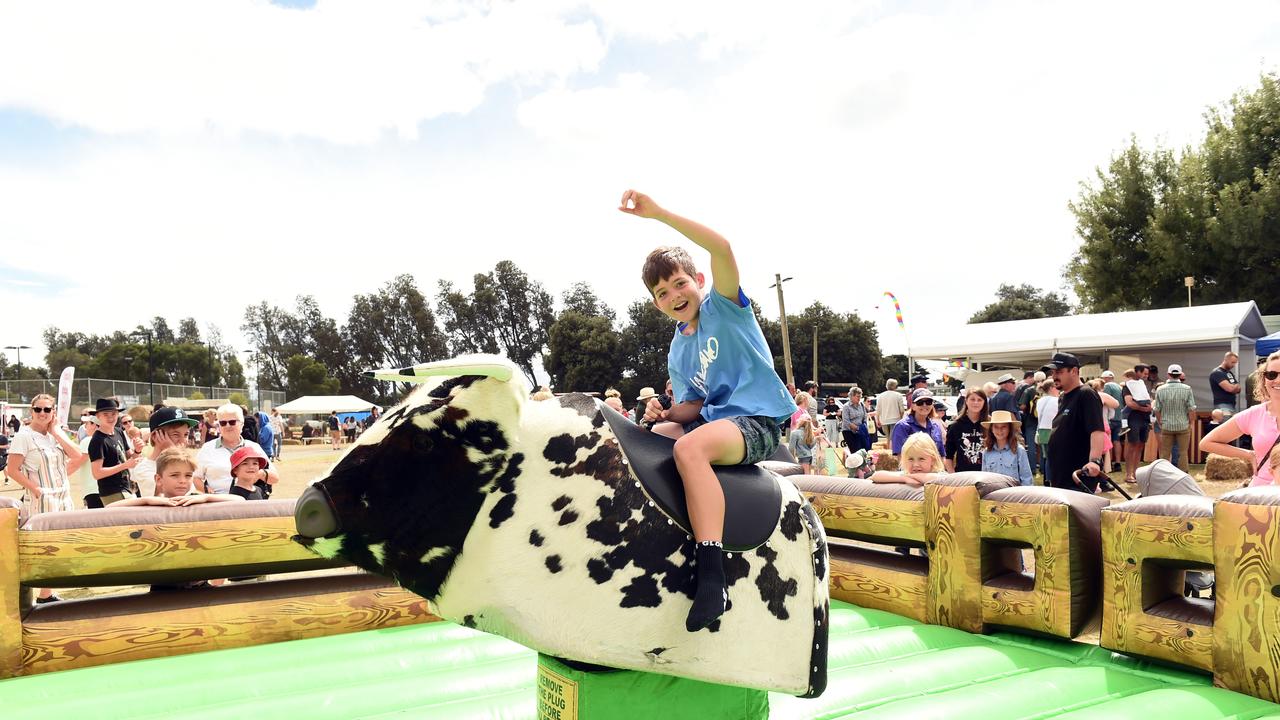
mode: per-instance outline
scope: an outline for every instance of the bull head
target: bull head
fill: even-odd
[[[366,570],[392,577],[401,585],[432,600],[448,575],[487,494],[512,483],[523,457],[510,451],[527,391],[507,363],[496,357],[475,356],[368,374],[377,379],[425,383],[370,427],[324,478],[303,492],[296,506],[297,541],[324,557],[341,557]]]

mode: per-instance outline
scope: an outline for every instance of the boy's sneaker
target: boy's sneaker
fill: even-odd
[[[62,601],[61,597],[55,594],[53,594],[47,597],[38,597],[35,602],[38,604],[45,604]]]

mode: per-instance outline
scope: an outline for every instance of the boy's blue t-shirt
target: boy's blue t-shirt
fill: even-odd
[[[704,399],[701,416],[708,421],[741,416],[765,416],[781,421],[791,416],[797,407],[774,369],[773,358],[745,294],[739,289],[740,306],[712,289],[701,302],[697,330],[691,335],[685,335],[677,328],[668,354],[668,368],[676,402]]]

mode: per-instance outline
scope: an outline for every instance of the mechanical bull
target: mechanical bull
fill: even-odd
[[[298,541],[323,557],[340,557],[425,597],[441,617],[511,639],[543,653],[576,661],[807,696],[819,696],[826,684],[828,586],[826,537],[815,513],[793,485],[757,467],[732,468],[722,475],[727,504],[725,569],[730,608],[707,632],[687,633],[683,623],[695,590],[694,549],[669,440],[641,430],[589,396],[575,394],[548,401],[532,401],[512,366],[497,357],[460,359],[373,374],[376,378],[426,383],[369,428],[326,476],[307,489],[297,504]]]

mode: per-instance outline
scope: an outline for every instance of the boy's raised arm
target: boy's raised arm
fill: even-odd
[[[713,230],[697,222],[670,212],[660,206],[648,196],[630,188],[623,194],[619,208],[622,212],[640,217],[659,220],[681,233],[696,244],[709,252],[711,259],[712,282],[714,290],[738,305],[740,282],[738,268],[729,241]]]

